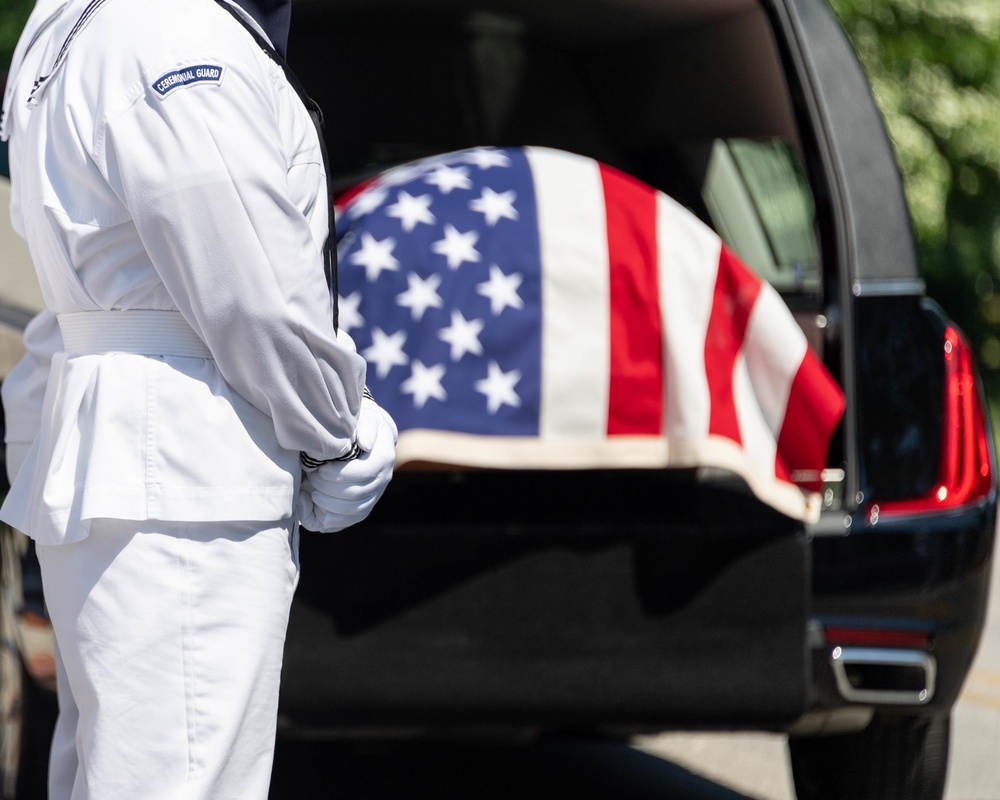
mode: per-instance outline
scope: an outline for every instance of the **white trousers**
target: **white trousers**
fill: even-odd
[[[294,522],[174,523],[151,521],[94,520],[89,537],[79,543],[37,547],[45,595],[56,638],[59,717],[53,741],[49,783],[49,800],[263,800],[268,794],[273,754],[281,661],[290,605],[298,578],[297,527]]]

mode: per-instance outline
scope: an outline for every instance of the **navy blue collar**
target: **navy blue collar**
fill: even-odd
[[[291,12],[292,0],[232,0],[253,17],[255,21],[259,24],[279,54],[285,59],[286,54]]]

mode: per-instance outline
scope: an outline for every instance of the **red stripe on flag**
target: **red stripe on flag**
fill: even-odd
[[[600,165],[606,211],[609,261],[610,355],[608,434],[661,434],[663,430],[663,356],[659,298],[656,194],[650,187],[612,168]]]
[[[734,390],[734,375],[737,358],[742,347],[748,321],[761,289],[761,280],[739,261],[724,245],[721,251],[712,307],[704,348],[704,358],[711,405],[710,411],[709,434],[726,437],[737,443],[742,443]]]
[[[363,180],[359,183],[348,188],[334,198],[334,204],[338,212],[343,210],[359,195],[367,189],[375,181],[377,176]]]
[[[812,350],[807,350],[793,381],[777,444],[775,471],[778,477],[788,480],[794,478],[800,486],[816,491],[821,489],[820,473],[827,465],[829,444],[845,408],[844,394]]]

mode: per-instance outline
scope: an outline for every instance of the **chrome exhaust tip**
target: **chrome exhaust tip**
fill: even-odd
[[[936,675],[936,661],[932,655],[924,651],[881,648],[838,647],[832,650],[830,658],[838,690],[843,698],[851,702],[906,705],[922,705],[928,703],[934,695]]]

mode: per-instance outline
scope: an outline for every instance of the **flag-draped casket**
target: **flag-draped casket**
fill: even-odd
[[[393,169],[338,201],[340,328],[351,335],[369,364],[368,384],[379,403],[389,410],[399,426],[398,466],[419,462],[471,467],[548,469],[716,467],[738,473],[761,500],[789,516],[809,520],[819,514],[818,479],[844,405],[842,392],[814,353],[779,295],[735,257],[712,230],[668,196],[619,171],[585,157],[547,148],[476,149],[436,156]]]

